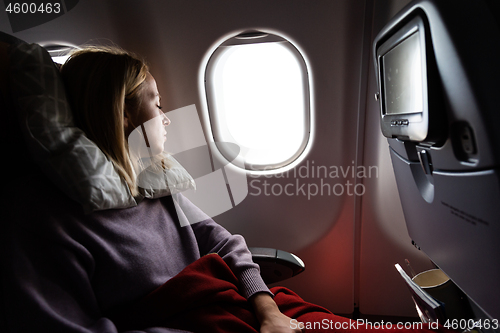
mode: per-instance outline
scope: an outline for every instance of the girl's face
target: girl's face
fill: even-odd
[[[139,108],[128,113],[128,119],[125,119],[125,129],[127,137],[134,128],[131,128],[130,124],[137,126],[136,131],[140,132],[144,138],[146,144],[150,149],[149,154],[156,155],[162,152],[166,137],[167,132],[165,127],[169,125],[170,121],[161,110],[160,97],[155,80],[149,72],[143,84],[145,84],[140,94],[141,102]]]

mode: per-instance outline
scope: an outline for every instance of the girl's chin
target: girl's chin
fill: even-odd
[[[155,156],[161,154],[163,151],[163,146],[159,147],[153,148],[150,149],[152,155]]]

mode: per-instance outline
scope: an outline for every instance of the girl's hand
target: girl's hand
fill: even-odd
[[[257,293],[250,298],[250,301],[255,311],[257,318],[261,324],[260,333],[302,333],[301,329],[297,328],[297,321],[292,321],[292,319],[280,312],[278,307],[270,295],[266,293]]]
[[[290,324],[292,319],[283,314],[279,311],[275,314],[269,314],[268,318],[262,321],[261,324],[260,333],[300,333],[303,331],[297,327],[297,321],[294,325]]]

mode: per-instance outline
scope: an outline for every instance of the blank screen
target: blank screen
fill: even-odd
[[[385,113],[389,115],[423,112],[422,64],[420,45],[419,32],[417,31],[392,49],[382,57],[383,65],[384,90],[385,102]]]

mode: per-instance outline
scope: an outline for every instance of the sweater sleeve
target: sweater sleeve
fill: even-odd
[[[266,292],[273,296],[261,277],[259,265],[253,262],[251,253],[248,248],[244,238],[240,235],[233,235],[206,215],[197,207],[181,194],[177,194],[173,196],[178,214],[183,215],[189,223],[196,236],[201,256],[211,253],[215,253],[219,254],[232,270],[240,282],[240,291],[243,296],[247,298],[258,292]],[[183,212],[178,212],[180,208]]]
[[[80,333],[119,333],[113,322],[102,314],[92,288],[92,273],[94,266],[94,261],[90,253],[83,247],[70,238],[62,235],[46,234],[41,229],[24,227],[12,222],[10,226],[4,228],[1,237],[1,310],[2,316],[0,326],[7,332],[25,332],[30,333],[43,332]],[[169,328],[152,327],[141,332],[146,333],[163,333],[186,332]]]

